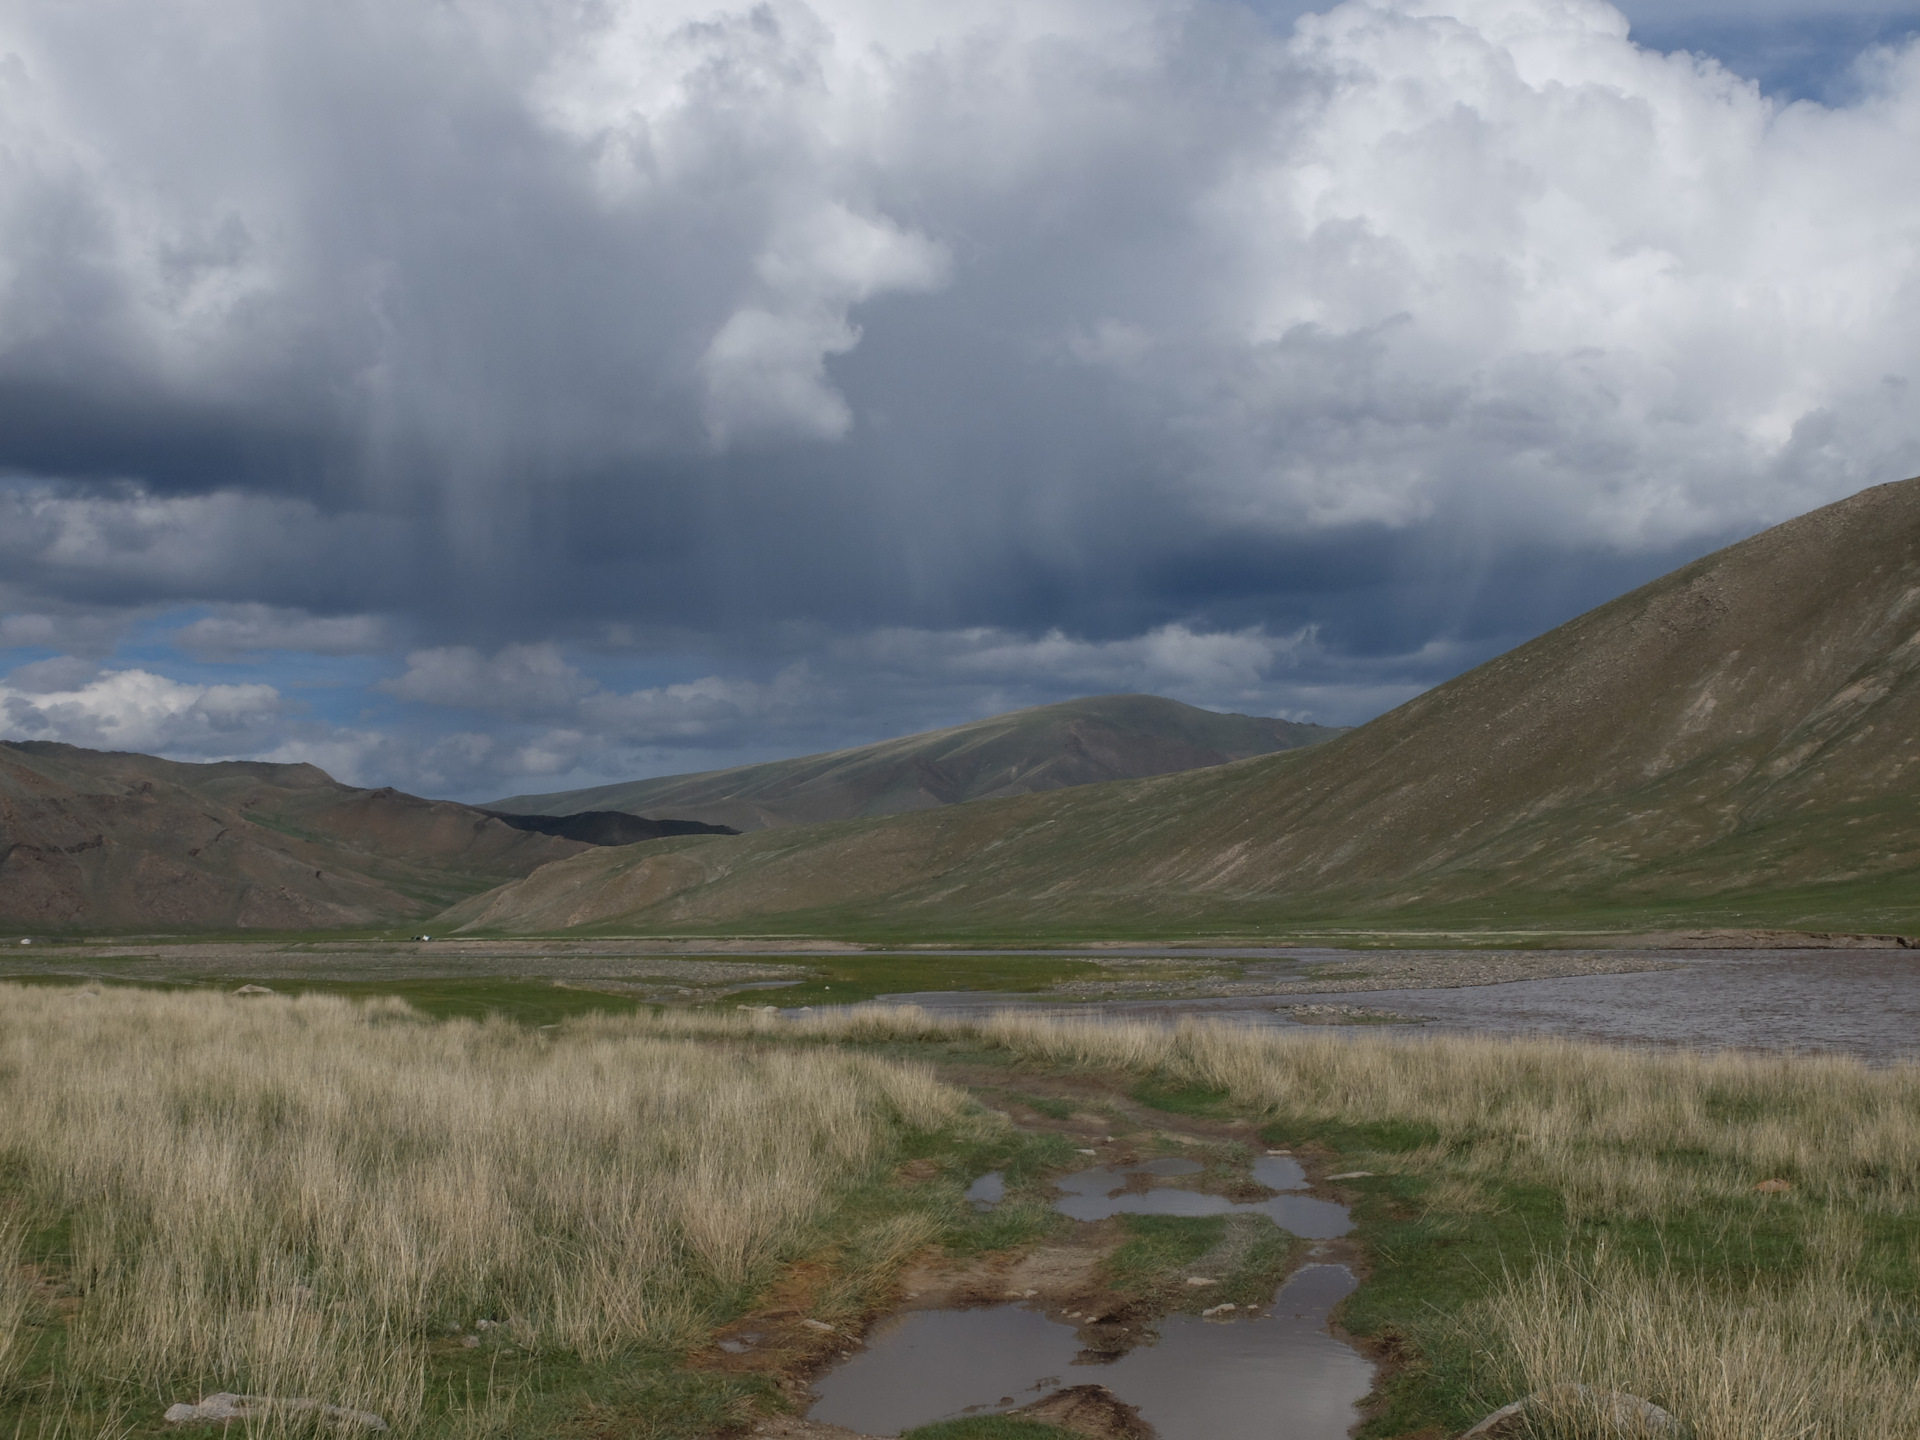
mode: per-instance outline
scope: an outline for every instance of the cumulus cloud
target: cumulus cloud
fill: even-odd
[[[106,670],[64,657],[19,667],[0,683],[0,721],[8,738],[59,741],[98,749],[160,752],[192,758],[223,758],[256,753],[271,742],[284,709],[281,695],[269,684],[209,685],[184,684],[141,669]]]
[[[945,282],[948,258],[942,248],[885,222],[856,215],[831,203],[777,232],[753,265],[762,295],[731,314],[710,342],[699,363],[706,388],[705,416],[714,443],[723,447],[745,437],[839,439],[852,426],[852,411],[825,374],[826,357],[850,352],[861,337],[847,317],[852,305],[889,290],[929,290]]]
[[[1600,0],[1351,0],[1316,13],[1211,0],[618,0],[601,6],[401,0],[378,11],[311,0],[84,0],[0,12],[0,575],[8,587],[0,644],[101,655],[128,617],[180,612],[175,644],[202,660],[414,651],[384,695],[434,715],[435,768],[571,764],[594,746],[825,735],[814,715],[838,713],[848,737],[1071,687],[1158,688],[1223,704],[1353,711],[1715,544],[1868,484],[1920,472],[1920,47],[1885,26],[1836,103],[1788,102],[1697,53],[1659,51]],[[671,637],[713,673],[680,685],[592,680],[577,650],[612,627]]]

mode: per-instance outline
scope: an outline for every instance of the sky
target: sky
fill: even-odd
[[[1920,1],[1356,0],[1330,8],[1257,0],[0,0],[0,735],[175,756],[313,761],[346,781],[477,800],[831,749],[1079,695],[1148,690],[1211,708],[1355,724],[1685,560],[1866,486],[1920,474]]]

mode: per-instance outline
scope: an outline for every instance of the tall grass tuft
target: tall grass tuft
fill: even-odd
[[[432,1335],[494,1320],[523,1345],[599,1361],[639,1347],[680,1345],[701,1336],[713,1303],[757,1281],[844,1193],[882,1165],[904,1128],[937,1126],[957,1115],[964,1101],[921,1069],[829,1050],[796,1053],[697,1043],[663,1034],[528,1032],[506,1024],[424,1023],[399,1003],[6,987],[0,1017],[0,1155],[23,1203],[38,1215],[71,1219],[71,1275],[82,1301],[69,1329],[68,1367],[98,1380],[192,1400],[211,1390],[318,1398],[409,1425],[424,1409],[425,1346]],[[8,1292],[0,1289],[0,1345],[19,1332]]]
[[[33,1301],[33,1283],[25,1262],[23,1226],[16,1217],[0,1218],[0,1398],[10,1394],[18,1381],[29,1345],[26,1324]]]
[[[1461,1333],[1485,1348],[1487,1392],[1498,1397],[1543,1390],[1577,1379],[1600,1391],[1623,1390],[1651,1398],[1686,1420],[1693,1440],[1845,1440],[1920,1435],[1920,1391],[1914,1384],[1919,1356],[1909,1314],[1842,1273],[1819,1266],[1784,1285],[1712,1284],[1662,1271],[1648,1273],[1604,1251],[1584,1263],[1570,1259],[1507,1278],[1493,1295],[1461,1317]],[[1533,1429],[1544,1440],[1581,1440],[1598,1432],[1576,1402],[1534,1417]]]

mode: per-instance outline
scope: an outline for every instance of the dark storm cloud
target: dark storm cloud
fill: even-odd
[[[1787,105],[1706,59],[1637,48],[1622,14],[1589,0],[1406,0],[1307,13],[1175,0],[900,3],[295,3],[81,0],[0,11],[0,566],[8,643],[34,662],[181,606],[180,654],[235,663],[280,653],[389,656],[385,686],[324,721],[254,689],[163,678],[164,655],[52,690],[0,685],[19,727],[55,734],[65,713],[125,742],[208,746],[265,734],[381,778],[460,786],[655,753],[855,738],[1093,688],[1160,688],[1202,702],[1352,720],[1710,545],[1920,464],[1913,406],[1920,55],[1909,45],[1867,58],[1841,106]],[[1672,46],[1732,21],[1702,5],[1670,12]]]

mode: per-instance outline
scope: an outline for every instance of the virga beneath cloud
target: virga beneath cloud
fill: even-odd
[[[0,7],[0,598],[21,661],[84,653],[109,665],[58,712],[12,681],[8,714],[83,742],[139,674],[190,688],[174,659],[256,665],[241,685],[275,692],[231,754],[320,746],[366,778],[489,790],[534,766],[574,776],[859,739],[1100,684],[1344,722],[1693,552],[1871,483],[1918,472],[1920,50],[1911,41],[1863,54],[1846,104],[1786,103],[1702,56],[1637,46],[1621,13],[1591,0],[1358,0],[1286,25],[1210,0],[565,4],[85,0]],[[389,657],[361,715],[287,704],[272,655]],[[116,659],[112,633],[177,635]]]

